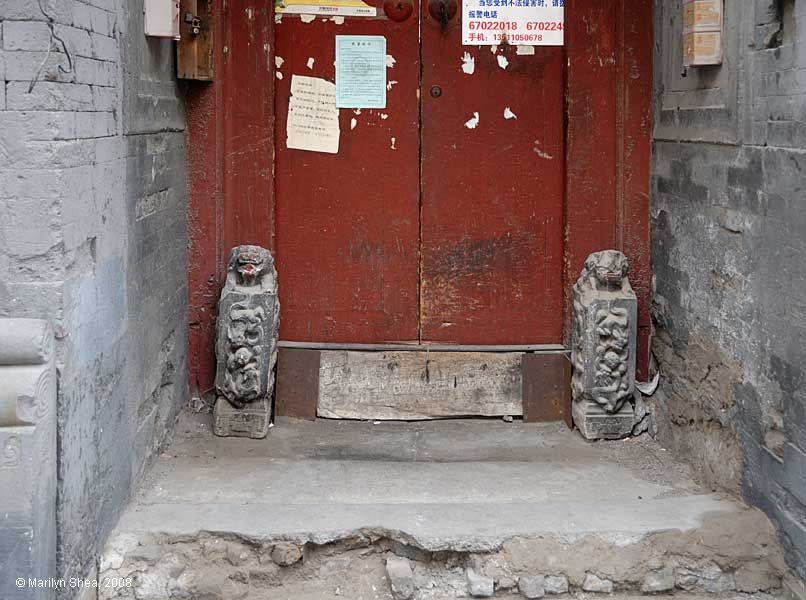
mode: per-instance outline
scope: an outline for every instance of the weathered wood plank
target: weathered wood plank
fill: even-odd
[[[566,351],[562,344],[503,345],[483,345],[449,344],[407,342],[385,343],[349,343],[325,342],[286,341],[282,340],[277,343],[279,348],[290,348],[324,350],[345,350],[375,352],[387,351],[446,352],[507,352],[554,353]]]
[[[177,78],[205,81],[212,81],[214,76],[212,14],[212,0],[180,0],[180,25],[181,37],[177,44]],[[185,21],[185,16],[189,14],[200,20],[198,33],[193,33],[193,23]]]
[[[571,409],[570,402],[571,363],[563,352],[553,354],[523,354],[522,359],[523,406],[523,418],[525,422],[569,421]]]
[[[407,352],[364,352],[334,351],[321,351],[318,410],[317,416],[329,418],[407,420],[468,416],[487,416],[522,415],[521,353]]]
[[[285,416],[312,420],[316,419],[316,410],[318,398],[320,362],[320,352],[315,350],[284,348],[279,348],[278,358],[275,411],[277,416]]]

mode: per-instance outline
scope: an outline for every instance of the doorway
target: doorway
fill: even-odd
[[[302,342],[363,343],[417,342],[421,343],[513,345],[562,343],[563,325],[563,232],[565,159],[564,134],[565,51],[563,47],[462,46],[460,14],[443,24],[416,3],[410,17],[398,22],[386,18],[305,19],[285,14],[274,27],[279,78],[275,83],[276,259],[283,276],[281,339]],[[385,109],[340,109],[340,141],[337,155],[287,148],[284,142],[293,73],[334,81],[335,35],[383,35],[387,41],[387,103]]]
[[[191,242],[189,285],[191,385],[200,392],[211,389],[215,372],[214,341],[216,306],[227,254],[234,245],[249,243],[266,247],[277,257],[282,304],[281,339],[346,345],[362,343],[450,341],[481,340],[485,344],[523,339],[569,344],[570,291],[588,254],[608,247],[623,250],[630,262],[630,280],[639,298],[637,377],[646,378],[650,343],[649,169],[652,95],[652,0],[573,0],[565,9],[565,46],[519,56],[517,48],[460,47],[456,19],[443,33],[424,15],[422,50],[415,16],[397,24],[380,18],[304,22],[287,14],[277,24],[271,3],[229,0],[213,14],[215,82],[195,89],[188,102]],[[341,110],[342,148],[337,156],[286,150],[285,128],[291,76],[295,73],[334,80],[335,34],[385,35],[394,64],[389,70],[388,108],[378,112]],[[525,228],[523,214],[502,211],[523,198],[508,194],[503,198],[466,194],[460,169],[489,159],[489,141],[498,149],[489,171],[474,165],[482,184],[501,181],[504,170],[537,165],[540,214]],[[559,98],[562,108],[548,103],[524,112],[507,93],[506,104],[518,119],[500,119],[487,94],[516,88],[518,69],[538,69],[542,58],[544,90],[529,88],[538,97]],[[519,140],[521,153],[493,135],[492,131],[516,131],[546,112],[545,123],[563,126],[561,132]],[[449,197],[429,190],[432,179],[454,186]],[[484,82],[488,85],[479,99],[467,94],[468,87]],[[563,195],[540,190],[559,176]],[[473,75],[462,68],[465,50],[475,58]],[[480,124],[473,130],[465,126],[477,111]],[[533,162],[503,163],[527,154]],[[444,93],[437,99],[430,95],[433,84]],[[498,66],[498,54],[506,56],[507,69]],[[534,302],[523,300],[527,291],[534,292]],[[521,272],[503,285],[513,268]],[[448,80],[438,70],[442,67],[452,72]],[[538,256],[527,266],[520,257]],[[561,260],[561,274],[551,268]],[[552,134],[562,142],[551,147]]]

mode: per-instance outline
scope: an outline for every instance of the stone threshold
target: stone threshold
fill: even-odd
[[[209,415],[184,415],[175,440],[148,475],[145,487],[123,516],[100,560],[102,576],[132,577],[132,587],[108,598],[372,598],[447,599],[492,590],[494,597],[526,597],[519,587],[531,582],[533,591],[566,587],[568,593],[640,592],[743,593],[778,590],[785,570],[772,525],[763,514],[730,498],[702,492],[685,469],[649,438],[589,444],[560,424],[531,424],[468,420],[412,423],[278,420],[266,440],[215,438],[211,433]],[[398,559],[404,560],[404,593],[391,584],[401,571]]]

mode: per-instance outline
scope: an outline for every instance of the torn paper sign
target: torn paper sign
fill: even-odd
[[[314,15],[325,15],[330,16],[335,15],[348,16],[375,17],[377,14],[377,8],[366,3],[361,0],[276,0],[275,7],[276,14],[291,13],[298,13]]]
[[[339,124],[339,114],[336,104],[335,84],[320,78],[302,76],[294,74],[291,81],[291,97],[289,103],[287,123],[287,148],[338,154],[340,133]]]

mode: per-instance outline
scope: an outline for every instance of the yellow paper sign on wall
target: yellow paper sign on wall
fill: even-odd
[[[683,65],[691,66],[718,65],[722,63],[723,10],[723,0],[684,0],[683,7]]]
[[[377,14],[377,9],[373,6],[361,0],[277,0],[275,3],[275,9],[278,14],[289,13],[340,16],[352,16],[375,17]]]

